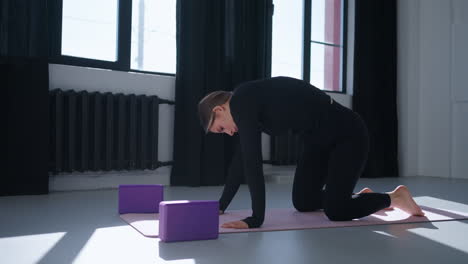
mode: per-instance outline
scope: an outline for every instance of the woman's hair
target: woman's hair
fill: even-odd
[[[232,95],[232,92],[224,91],[216,91],[208,94],[199,102],[198,107],[198,111],[201,125],[205,131],[205,133],[208,133],[211,126],[214,121],[215,117],[213,112],[213,108],[217,106],[222,105],[228,101]]]

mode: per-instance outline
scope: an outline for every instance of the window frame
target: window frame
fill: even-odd
[[[302,79],[310,84],[310,66],[311,58],[310,45],[312,42],[318,44],[336,46],[335,44],[329,44],[319,43],[316,41],[312,41],[311,33],[312,27],[312,0],[303,0],[303,27],[302,38],[303,42],[302,51]],[[347,60],[348,38],[348,0],[341,0],[341,12],[342,38],[343,44],[341,47],[341,74],[340,78],[341,82],[341,91],[322,90],[328,93],[346,94],[347,92],[346,86],[347,78]],[[271,55],[271,37],[270,39],[270,56],[268,64],[270,72],[271,73],[272,58]],[[273,24],[270,20],[269,25],[271,34],[273,31]]]
[[[342,46],[329,43],[318,42],[311,39],[312,7],[312,0],[303,0],[303,42],[302,65],[302,79],[310,84],[310,74],[311,52],[311,43],[315,43],[325,45],[334,46],[338,46],[342,48],[341,51],[341,77],[340,75],[341,90],[339,91],[324,90],[326,93],[331,93],[347,94],[347,89],[346,85],[347,81],[347,33],[348,5],[348,0],[341,0],[342,3],[341,8],[341,22]],[[271,23],[271,32],[273,29]],[[270,69],[271,72],[271,66]]]
[[[49,59],[51,63],[75,66],[87,67],[104,69],[127,72],[144,73],[149,74],[171,76],[175,76],[175,73],[169,73],[149,71],[144,71],[132,69],[130,60],[131,54],[131,38],[132,16],[132,0],[118,0],[118,10],[117,23],[118,27],[117,32],[117,61],[113,62],[65,55],[61,55],[62,37],[62,26],[63,0],[50,0],[49,27]]]

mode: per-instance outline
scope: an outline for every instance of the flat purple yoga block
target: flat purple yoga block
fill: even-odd
[[[163,185],[119,185],[119,214],[134,213],[159,213],[159,204],[163,199]]]
[[[159,236],[162,241],[167,242],[179,241],[198,240],[214,239],[218,238],[219,228],[219,201],[201,200],[182,200],[180,201],[165,201],[160,203],[159,208]]]

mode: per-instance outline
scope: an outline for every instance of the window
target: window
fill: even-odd
[[[133,0],[132,31],[131,68],[136,70],[160,72],[175,73],[176,69],[176,0]]]
[[[62,37],[62,54],[72,56],[110,61],[116,61],[117,55],[117,1],[113,0],[102,0],[95,3],[96,8],[87,8],[93,5],[94,0],[69,1],[65,0],[63,3],[63,18],[62,26],[63,30]]]
[[[339,92],[345,92],[345,60],[346,26],[345,5],[347,0],[274,0],[274,7],[272,41],[272,76],[289,76],[302,79],[323,90]]]
[[[53,62],[72,65],[102,68],[115,70],[145,72],[169,75],[175,75],[176,67],[176,0],[53,0],[51,11],[51,53]]]

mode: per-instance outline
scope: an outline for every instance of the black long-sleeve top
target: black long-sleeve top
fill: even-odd
[[[240,144],[237,147],[231,163],[223,193],[220,199],[220,210],[225,211],[236,193],[242,180],[242,174],[235,169],[241,167],[250,191],[253,212],[251,216],[243,220],[251,229],[263,225],[265,210],[265,187],[263,171],[263,163],[261,143],[261,131],[271,135],[281,135],[291,129],[295,132],[312,132],[319,129],[318,123],[326,117],[326,112],[332,101],[329,95],[306,82],[288,77],[274,77],[266,79],[247,82],[242,84],[235,88],[229,103],[231,114],[236,125],[237,125]]]

